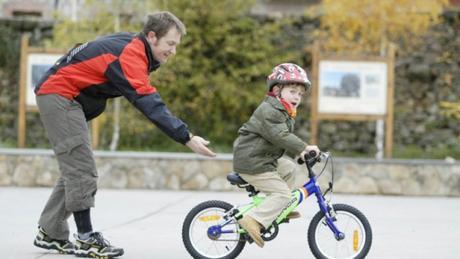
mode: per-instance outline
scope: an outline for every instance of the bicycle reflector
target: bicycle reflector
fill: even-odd
[[[353,250],[356,252],[358,249],[358,242],[359,244],[358,240],[359,242],[358,231],[356,230],[354,230],[353,235]]]
[[[219,215],[211,215],[207,216],[203,216],[199,217],[199,220],[205,222],[212,221],[216,221],[220,219],[222,217]]]

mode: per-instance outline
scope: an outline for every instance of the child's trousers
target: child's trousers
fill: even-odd
[[[277,171],[257,174],[238,174],[247,182],[255,187],[255,189],[266,194],[267,196],[262,204],[252,210],[247,214],[256,220],[266,228],[274,221],[288,203],[291,198],[291,194],[292,190],[301,186],[307,178],[305,172],[303,177],[298,169],[299,167],[296,163],[291,160],[284,158],[280,158],[278,161],[278,166]]]

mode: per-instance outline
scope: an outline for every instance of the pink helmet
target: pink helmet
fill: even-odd
[[[295,64],[291,63],[283,63],[274,67],[272,72],[267,78],[267,84],[270,92],[274,85],[278,84],[295,83],[299,83],[303,85],[307,91],[311,85],[311,83],[308,78],[306,72],[299,66]]]

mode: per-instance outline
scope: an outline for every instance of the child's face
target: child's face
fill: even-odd
[[[290,103],[293,107],[297,108],[299,105],[302,99],[302,97],[305,93],[305,89],[303,85],[297,84],[288,84],[283,87],[280,94],[281,98],[283,98],[286,102]]]

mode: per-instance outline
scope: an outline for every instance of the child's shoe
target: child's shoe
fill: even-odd
[[[256,220],[249,216],[244,216],[243,218],[238,221],[241,227],[247,231],[249,235],[259,247],[263,247],[264,245],[264,241],[261,236],[261,226]]]
[[[124,254],[124,250],[122,248],[118,248],[110,245],[110,243],[106,240],[105,240],[100,232],[93,232],[88,239],[83,240],[79,238],[75,233],[74,237],[76,238],[76,246],[75,255],[78,257],[103,258],[112,258],[120,256]]]
[[[39,227],[39,231],[34,241],[34,245],[38,247],[50,250],[55,250],[62,254],[74,254],[75,248],[74,244],[68,240],[60,240],[54,239],[48,236],[48,235],[44,230],[43,228]]]
[[[293,211],[289,213],[286,218],[289,219],[293,219],[300,218],[301,216],[301,214],[300,213],[296,211]]]

